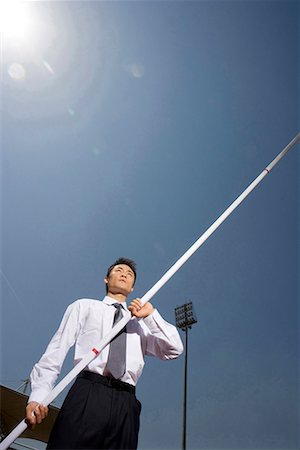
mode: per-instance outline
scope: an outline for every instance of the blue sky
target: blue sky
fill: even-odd
[[[247,186],[299,131],[299,6],[296,1],[181,1],[47,2],[26,2],[32,31],[21,39],[5,37],[2,43],[1,102],[1,215],[2,243],[1,274],[2,290],[1,355],[1,383],[16,388],[27,377],[56,329],[67,305],[79,297],[103,298],[103,279],[107,266],[121,254],[137,260],[138,276],[135,295],[141,297]],[[199,320],[190,333],[187,446],[191,449],[295,449],[299,447],[298,241],[299,145],[282,160],[256,190],[153,299],[153,303],[167,320],[174,322],[174,308],[192,299]],[[137,390],[143,407],[139,449],[144,450],[181,448],[183,360],[166,363],[149,359]],[[70,369],[72,359],[68,357],[64,372]]]

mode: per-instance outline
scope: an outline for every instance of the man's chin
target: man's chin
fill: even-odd
[[[123,295],[127,297],[130,294],[131,290],[130,292],[126,289],[121,287],[117,287],[112,289],[111,288],[110,292],[115,295],[119,295],[117,294]]]

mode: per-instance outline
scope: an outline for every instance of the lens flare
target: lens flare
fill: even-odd
[[[55,72],[51,65],[45,60],[43,60],[43,64],[44,66],[51,75],[55,75]]]
[[[26,76],[26,73],[24,68],[21,64],[17,63],[14,63],[10,65],[8,69],[8,73],[11,78],[15,80],[20,81],[24,80]]]

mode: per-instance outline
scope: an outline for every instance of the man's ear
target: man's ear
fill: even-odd
[[[132,287],[131,290],[132,293],[134,291],[134,287]]]
[[[108,284],[108,278],[106,276],[104,279],[104,283],[107,284]]]

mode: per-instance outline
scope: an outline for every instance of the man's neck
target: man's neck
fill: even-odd
[[[115,294],[115,293],[108,292],[107,295],[107,296],[112,298],[117,301],[121,303],[126,302],[126,298],[127,298],[124,294],[118,293]]]

